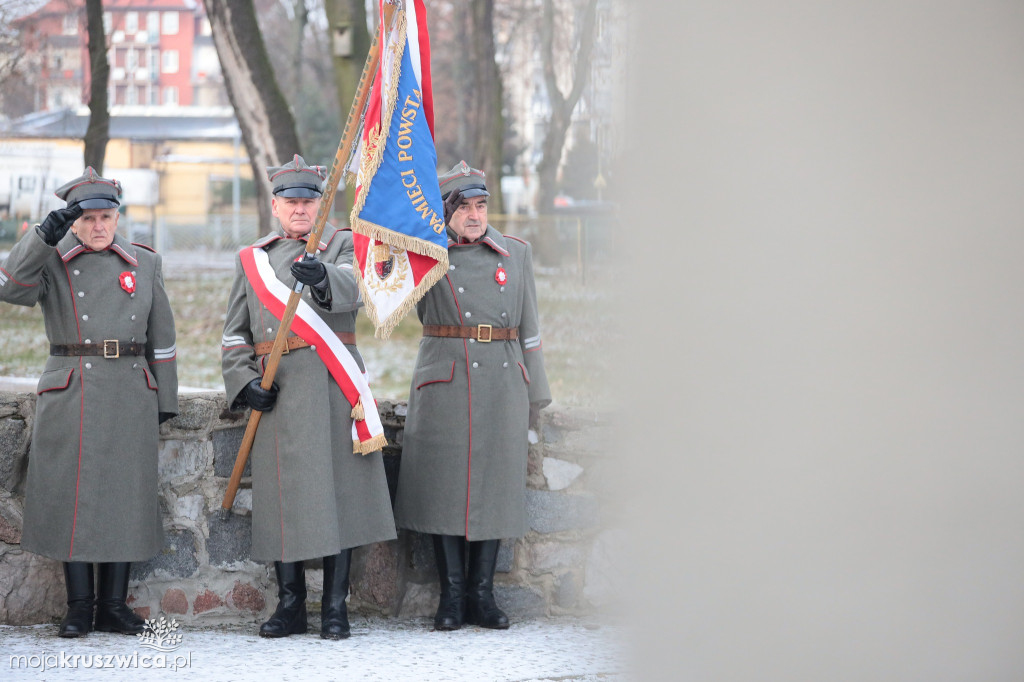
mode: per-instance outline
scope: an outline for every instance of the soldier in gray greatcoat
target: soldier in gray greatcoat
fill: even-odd
[[[222,367],[228,400],[234,410],[248,406],[263,413],[252,450],[253,507],[252,558],[274,562],[280,600],[273,616],[259,628],[261,637],[280,637],[307,632],[304,560],[323,557],[324,575],[321,638],[340,639],[350,636],[346,605],[352,547],[394,539],[396,534],[381,451],[364,455],[353,452],[352,408],[314,346],[296,334],[296,324],[291,327],[287,354],[282,355],[272,388],[265,390],[259,385],[278,330],[279,319],[265,306],[267,283],[249,268],[256,249],[263,251],[273,273],[265,274],[292,289],[296,282],[307,285],[301,299],[335,332],[363,371],[362,360],[355,344],[355,317],[361,302],[353,270],[352,232],[327,226],[321,239],[319,258],[302,259],[318,211],[326,168],[308,165],[297,154],[289,164],[267,169],[273,188],[272,211],[282,228],[239,253],[234,284],[230,293],[222,343]]]
[[[121,186],[118,181],[99,177],[91,167],[55,192],[68,206],[52,212],[16,244],[0,270],[0,299],[23,306],[41,305],[51,352],[37,387],[38,396],[27,478],[22,548],[63,562],[69,609],[58,630],[61,637],[80,637],[94,630],[137,635],[145,623],[126,606],[130,562],[151,559],[164,545],[158,498],[158,425],[177,414],[177,382],[174,320],[163,283],[160,256],[144,245],[130,243],[116,233]],[[100,563],[95,591],[93,562]]]
[[[487,192],[484,173],[462,162],[439,178],[448,230],[449,272],[417,303],[417,313],[424,326],[411,386],[395,512],[397,526],[432,535],[441,587],[440,603],[434,621],[436,630],[457,630],[464,622],[502,630],[510,625],[507,617],[494,603],[493,578],[500,539],[522,536],[526,531],[525,492],[529,427],[535,423],[537,412],[551,401],[544,367],[530,243],[499,232],[487,224]]]

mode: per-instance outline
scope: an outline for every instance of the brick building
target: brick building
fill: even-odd
[[[104,0],[104,30],[107,41],[107,57],[110,68],[109,105],[199,105],[210,106],[227,104],[218,62],[202,4],[194,0]],[[34,12],[11,22],[21,35],[28,58],[36,64],[35,103],[37,110],[74,108],[87,103],[90,77],[84,0],[51,0]]]

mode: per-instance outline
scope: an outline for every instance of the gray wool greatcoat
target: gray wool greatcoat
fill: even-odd
[[[63,561],[110,562],[147,560],[163,547],[163,533],[158,501],[158,448],[159,412],[177,414],[177,382],[174,320],[163,283],[160,255],[116,235],[110,247],[100,251],[87,250],[70,229],[55,248],[47,245],[34,228],[15,245],[0,270],[0,299],[16,304],[41,307],[49,344],[101,343],[107,339],[145,344],[145,356],[123,355],[113,360],[98,356],[49,356],[39,381],[33,436],[28,466],[22,549]],[[123,273],[132,273],[135,289],[121,283]]]
[[[417,312],[423,324],[472,326],[490,323],[495,329],[519,327],[519,339],[482,342],[474,339],[422,337],[411,384],[395,512],[398,527],[426,533],[463,536],[472,541],[523,536],[526,530],[525,504],[529,403],[549,404],[550,394],[542,356],[537,303],[530,244],[489,227],[475,243],[458,244],[449,229],[449,272],[418,301]],[[507,275],[504,285],[497,281],[499,268]]]
[[[251,454],[253,489],[252,559],[291,562],[336,554],[344,549],[396,538],[396,533],[381,451],[364,455],[353,452],[351,406],[317,353],[307,346],[282,355],[274,381],[280,389],[274,409],[262,415]],[[236,276],[230,293],[222,343],[222,368],[228,401],[236,410],[244,405],[243,389],[253,378],[261,378],[270,355],[255,356],[253,344],[275,340],[280,323],[259,300],[237,257]],[[351,231],[326,227],[321,241],[319,258],[327,268],[332,301],[329,312],[314,301],[307,286],[301,296],[335,332],[354,332],[357,309],[362,305],[352,267],[353,253]],[[280,232],[259,239],[254,245],[265,250],[278,278],[291,289],[295,282],[289,266],[303,254],[307,240],[288,238]],[[355,345],[346,346],[362,370],[364,364]]]

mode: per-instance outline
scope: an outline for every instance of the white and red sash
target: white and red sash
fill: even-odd
[[[300,299],[291,327],[292,331],[313,346],[352,407],[353,427],[353,451],[365,454],[381,449],[386,442],[376,405],[367,381],[354,358],[337,336],[309,304]],[[292,290],[277,278],[266,251],[254,246],[243,249],[240,255],[243,269],[259,300],[278,320],[282,319]]]

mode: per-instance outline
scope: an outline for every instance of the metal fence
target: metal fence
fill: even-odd
[[[124,216],[120,219],[119,231],[130,240],[151,246],[164,256],[169,265],[231,268],[236,251],[258,239],[258,220],[256,215],[229,215],[161,216],[152,221],[134,221]],[[529,241],[533,249],[535,267],[577,277],[585,282],[595,266],[603,259],[612,256],[610,246],[613,233],[618,227],[617,217],[611,213],[581,215],[565,214],[532,217],[496,214],[489,216],[491,225],[500,231]],[[0,225],[0,251],[6,251],[23,233],[21,222],[3,221]]]

